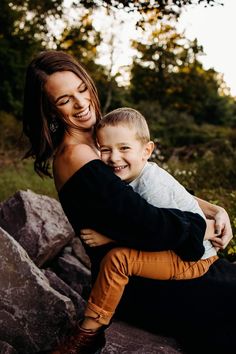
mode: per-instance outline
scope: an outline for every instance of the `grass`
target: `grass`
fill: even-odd
[[[230,168],[227,168],[222,155],[219,164],[216,158],[213,162],[206,159],[199,159],[193,163],[184,161],[169,161],[165,166],[167,169],[176,179],[197,196],[214,204],[219,205],[225,208],[229,215],[231,222],[233,234],[233,239],[225,250],[220,253],[220,255],[227,258],[232,261],[236,261],[236,199],[235,176],[235,171],[233,176],[229,172]],[[230,165],[234,163],[235,159]]]
[[[29,189],[36,193],[50,196],[56,198],[57,194],[54,185],[53,180],[49,178],[41,178],[34,172],[32,159],[22,160],[22,157],[28,148],[28,142],[25,138],[21,138],[22,126],[21,122],[15,119],[15,117],[10,114],[4,112],[0,112],[0,167],[1,165],[0,174],[0,202],[7,199],[20,190],[25,190]]]
[[[36,174],[33,169],[33,164],[32,160],[27,160],[13,163],[13,162],[6,165],[0,172],[0,202],[7,199],[20,190],[25,190],[29,189],[36,193],[41,194],[47,195],[51,197],[57,198],[57,194],[54,185],[53,180],[49,178],[43,178],[43,179]]]

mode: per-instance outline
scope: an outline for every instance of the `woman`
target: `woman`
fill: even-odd
[[[31,147],[26,156],[33,156],[35,160],[35,170],[40,174],[50,175],[50,158],[53,157],[53,174],[56,188],[63,208],[76,233],[80,234],[80,229],[91,228],[116,240],[118,244],[133,248],[154,251],[173,249],[182,259],[194,261],[200,258],[204,250],[202,244],[206,226],[205,222],[199,215],[172,209],[156,208],[150,205],[112,173],[110,169],[101,162],[94,137],[94,127],[100,118],[99,103],[95,86],[87,73],[74,58],[62,52],[48,51],[39,54],[29,65],[26,77],[23,122],[24,131],[31,143]],[[204,277],[189,281],[161,281],[139,278],[131,279],[119,307],[120,317],[145,327],[145,318],[149,318],[150,330],[157,331],[163,330],[184,340],[186,349],[193,336],[197,335],[197,343],[206,342],[205,347],[213,349],[225,344],[225,339],[217,342],[215,335],[216,314],[215,301],[217,291],[221,291],[220,305],[229,305],[227,285],[236,295],[236,269],[226,262],[218,260]],[[105,344],[103,331],[93,332],[79,327],[78,333],[55,353],[94,353]],[[221,237],[213,237],[212,241],[216,247],[224,248],[232,237],[228,214],[221,208],[200,200],[200,204],[206,215],[215,218],[217,226],[221,231]],[[92,264],[92,276],[94,281],[98,272],[100,261],[113,246],[109,244],[102,247],[86,248]],[[229,314],[222,308],[221,318],[229,325]],[[228,269],[231,274],[232,285],[222,275]]]

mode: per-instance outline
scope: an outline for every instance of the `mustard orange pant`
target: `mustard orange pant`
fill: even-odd
[[[166,280],[176,280],[191,279],[199,277],[206,273],[210,266],[219,256],[214,256],[207,259],[203,259],[196,262],[185,262],[172,251],[152,252],[139,251],[127,248],[115,248],[108,252],[101,262],[100,269],[98,276],[91,292],[85,312],[85,317],[91,317],[101,324],[108,324],[113,316],[130,276],[139,276],[153,279]]]

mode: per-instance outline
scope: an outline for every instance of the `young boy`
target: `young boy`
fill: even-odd
[[[152,153],[154,145],[150,139],[150,135],[146,120],[140,113],[133,109],[127,108],[121,108],[113,111],[105,116],[98,124],[96,132],[102,160],[113,170],[116,175],[133,187],[134,190],[150,203],[159,207],[175,208],[198,213],[204,218],[205,217],[196,200],[184,187],[167,172],[154,163],[148,161]],[[172,280],[189,279],[199,277],[206,273],[212,263],[218,258],[216,250],[208,239],[214,234],[214,221],[208,221],[204,244],[205,252],[201,260],[194,262],[188,262],[184,261],[172,251],[152,252],[141,251],[127,248],[115,247],[105,256],[101,264],[100,271],[89,298],[82,327],[91,330],[96,330],[109,323],[122,296],[125,286],[132,275],[162,280],[174,279]],[[88,246],[97,246],[114,241],[90,229],[83,229],[80,236]]]

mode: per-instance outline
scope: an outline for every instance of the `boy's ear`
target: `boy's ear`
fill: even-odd
[[[144,150],[144,158],[148,160],[151,156],[154,149],[154,142],[152,141],[150,141],[145,145]]]

